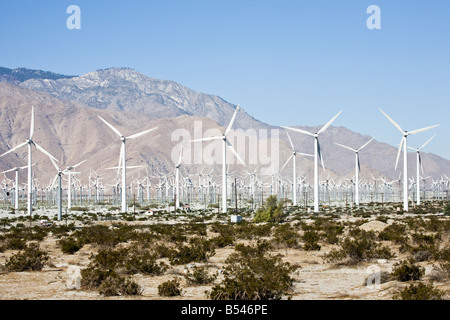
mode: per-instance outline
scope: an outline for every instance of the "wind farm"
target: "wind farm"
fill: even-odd
[[[95,308],[101,318],[129,308],[120,304],[126,300],[152,301],[144,309],[169,317],[200,316],[216,317],[232,315],[281,318],[306,310],[297,300],[448,300],[450,296],[450,219],[449,78],[446,70],[450,69],[448,34],[442,26],[450,9],[450,4],[415,3],[407,5],[392,1],[376,3],[319,1],[258,2],[158,1],[117,2],[108,5],[82,0],[70,5],[25,0],[0,2],[2,38],[0,84],[0,300],[110,300],[120,308]],[[398,308],[401,317],[407,317],[406,308]]]

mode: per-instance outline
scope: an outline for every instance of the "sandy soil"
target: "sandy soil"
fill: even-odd
[[[81,250],[72,255],[62,254],[54,237],[47,237],[41,244],[41,248],[47,252],[50,258],[45,268],[38,272],[10,272],[0,271],[0,299],[4,300],[17,299],[56,300],[91,300],[144,299],[159,300],[177,299],[190,300],[207,299],[205,292],[210,290],[213,285],[201,286],[188,285],[183,277],[186,266],[172,266],[161,276],[134,275],[134,279],[143,289],[142,296],[112,297],[105,297],[94,291],[87,291],[79,289],[68,289],[66,284],[70,275],[69,266],[77,266],[82,268],[88,265],[91,254],[97,250],[89,245],[85,245]],[[353,266],[338,266],[334,264],[324,262],[323,256],[337,246],[321,244],[321,251],[305,251],[301,249],[281,249],[277,251],[283,255],[283,260],[300,267],[293,275],[295,281],[291,292],[293,300],[311,299],[315,300],[332,299],[392,299],[392,294],[408,284],[394,281],[382,284],[378,287],[364,285],[366,278],[376,270],[390,272],[395,262],[404,259],[406,255],[399,254],[398,250],[394,249],[396,257],[390,260],[378,260]],[[175,277],[181,277],[183,292],[182,296],[173,298],[159,297],[158,292],[158,285]],[[219,272],[223,268],[225,259],[234,251],[234,247],[216,248],[216,254],[206,263],[212,272]],[[368,230],[380,231],[389,224],[374,220],[363,224],[360,228]],[[8,250],[0,254],[0,266],[17,251]],[[426,268],[425,281],[433,269],[432,263],[428,262],[418,263]],[[434,284],[441,289],[450,290],[449,281]],[[214,283],[219,283],[221,274]]]

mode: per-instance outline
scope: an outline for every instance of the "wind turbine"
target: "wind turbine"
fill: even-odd
[[[424,173],[422,163],[420,152],[420,150],[426,146],[435,136],[434,134],[432,137],[419,148],[415,149],[417,148],[407,147],[410,149],[416,151],[417,157],[417,170],[416,168],[417,174],[417,181],[416,185],[417,193],[416,197],[417,199],[417,205],[420,205],[420,177],[419,166],[423,174]]]
[[[26,140],[26,141],[18,145],[0,156],[1,157],[13,152],[23,147],[28,145],[28,194],[27,201],[28,215],[32,216],[32,159],[31,146],[34,145],[37,149],[51,158],[57,161],[52,155],[32,140],[34,132],[34,106],[32,106],[32,112],[30,130],[30,136]]]
[[[310,156],[313,157],[313,155],[303,153],[299,153],[296,151],[291,139],[287,131],[286,131],[292,150],[293,154],[291,156],[286,162],[284,166],[280,169],[281,172],[291,159],[293,159],[293,206],[297,206],[297,187],[296,168],[296,155],[298,154],[306,156]]]
[[[238,111],[240,107],[238,105],[227,128],[223,135],[221,136],[212,137],[193,140],[190,142],[206,141],[223,140],[223,153],[222,176],[222,213],[227,213],[227,176],[226,153],[226,147],[228,146],[241,163],[245,166],[244,162],[242,160],[227,138],[228,133],[229,133],[234,122]]]
[[[393,120],[385,113],[379,108],[379,109],[388,120],[401,132],[403,136],[401,141],[399,147],[396,160],[395,171],[397,168],[398,162],[402,148],[404,152],[403,156],[404,160],[403,169],[403,205],[404,211],[408,211],[408,197],[407,160],[407,139],[408,135],[416,134],[430,129],[439,126],[440,124],[415,130],[409,132],[404,130]]]
[[[98,117],[109,127],[119,136],[122,143],[120,151],[119,163],[118,170],[120,170],[121,164],[123,165],[122,170],[122,199],[121,209],[123,213],[127,213],[126,192],[126,188],[127,190],[126,183],[126,140],[131,140],[135,139],[156,129],[157,127],[137,133],[128,137],[126,137],[120,133],[120,131],[114,127],[105,120],[99,116]]]
[[[368,145],[374,138],[374,137],[364,144],[364,145],[357,149],[354,149],[350,147],[337,143],[336,144],[340,146],[355,152],[355,203],[358,207],[359,205],[359,176],[360,166],[359,155],[359,151]]]
[[[52,183],[50,188],[52,189],[54,186],[56,179],[58,179],[58,185],[57,198],[58,204],[57,202],[58,208],[58,220],[61,221],[62,219],[62,189],[61,182],[62,176],[64,173],[57,165],[51,157],[50,159],[51,161],[57,171],[57,173]]]
[[[10,172],[15,171],[15,198],[14,202],[15,210],[18,210],[19,208],[19,186],[18,171],[24,169],[28,167],[29,166],[25,166],[21,167],[16,167],[9,170],[7,170],[1,173],[4,174]],[[36,165],[34,164],[33,164],[31,165]]]
[[[343,111],[340,111],[325,125],[317,132],[313,133],[303,130],[297,128],[293,128],[281,126],[286,129],[287,129],[304,134],[314,137],[315,140],[314,145],[314,212],[319,213],[319,188],[318,165],[318,158],[320,158],[321,163],[324,170],[325,170],[322,155],[320,150],[319,135],[325,131]]]
[[[181,145],[181,147],[178,162],[175,167],[176,171],[176,179],[175,184],[176,182],[175,197],[175,202],[176,208],[179,208],[180,206],[180,202],[179,181],[179,169],[181,164],[183,148]]]
[[[68,166],[63,172],[63,173],[68,175],[68,209],[72,208],[71,207],[71,184],[72,186],[71,180],[71,176],[74,174],[78,174],[78,172],[72,172],[73,168],[74,169],[86,161],[87,160],[84,160],[79,163],[73,166]]]

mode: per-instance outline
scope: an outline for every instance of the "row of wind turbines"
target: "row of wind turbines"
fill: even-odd
[[[32,146],[36,147],[39,151],[48,156],[57,172],[51,184],[52,188],[57,182],[58,218],[61,219],[62,188],[61,183],[62,175],[68,175],[68,208],[71,209],[71,176],[80,173],[72,171],[86,161],[86,159],[65,169],[60,168],[57,164],[58,160],[52,155],[33,141],[34,127],[34,107],[32,107],[30,134],[26,141],[9,150],[0,156],[2,157],[26,146],[28,147],[28,165],[11,169],[3,172],[16,171],[15,189],[18,190],[18,172],[23,169],[28,168],[27,201],[28,215],[32,216],[32,190],[33,186],[32,169]],[[292,154],[281,170],[293,159],[292,188],[292,205],[297,206],[297,187],[296,157],[300,155],[314,158],[314,181],[313,186],[314,212],[319,213],[319,196],[320,188],[323,188],[323,182],[319,187],[319,173],[318,166],[320,161],[322,168],[325,170],[320,144],[319,137],[338,117],[343,112],[340,111],[318,131],[314,133],[296,128],[282,126],[286,130],[307,135],[314,138],[314,155],[301,153],[296,150],[290,136],[286,131],[292,151]],[[432,140],[434,136],[418,149],[407,147],[407,137],[433,128],[440,125],[431,126],[409,132],[404,130],[382,110],[378,110],[402,133],[402,137],[397,154],[395,169],[397,168],[402,149],[404,162],[403,167],[403,210],[408,212],[408,199],[407,148],[414,150],[417,154],[417,172],[416,189],[417,203],[420,204],[420,183],[419,168],[422,168],[420,151]],[[221,188],[222,213],[226,213],[228,209],[228,193],[229,175],[226,160],[227,147],[245,168],[245,164],[226,136],[231,131],[240,107],[238,105],[226,129],[221,136],[209,137],[190,141],[193,142],[222,140],[222,183]],[[126,141],[136,139],[154,131],[157,127],[134,134],[126,137],[116,128],[104,119],[98,116],[119,138],[121,142],[118,167],[108,169],[117,169],[117,178],[121,172],[121,212],[127,212],[127,190]],[[342,144],[338,145],[355,153],[355,180],[354,184],[355,196],[355,204],[359,206],[360,192],[359,172],[360,168],[359,152],[364,148],[375,138],[373,137],[357,149]],[[178,161],[175,167],[175,179],[174,198],[177,208],[180,204],[180,171],[183,148],[181,148]],[[15,207],[18,208],[18,192],[15,192]]]

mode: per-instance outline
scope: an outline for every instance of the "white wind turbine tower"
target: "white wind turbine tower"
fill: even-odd
[[[393,120],[385,113],[379,108],[379,109],[388,120],[401,132],[403,136],[401,141],[399,147],[396,160],[395,171],[397,168],[398,162],[402,148],[404,152],[403,155],[404,160],[403,169],[403,207],[404,211],[408,211],[408,193],[407,158],[407,139],[408,135],[410,135],[422,132],[438,126],[441,125],[440,124],[415,130],[409,132],[404,130]]]
[[[32,112],[30,130],[30,136],[26,140],[26,141],[8,151],[2,155],[0,157],[4,157],[3,156],[13,152],[18,149],[27,145],[28,145],[28,194],[27,201],[28,215],[32,216],[32,160],[31,145],[33,145],[39,150],[51,158],[57,161],[52,155],[32,140],[34,131],[34,106],[32,106]]]
[[[309,156],[314,157],[313,155],[303,153],[299,153],[296,151],[291,139],[287,131],[286,131],[290,144],[291,145],[293,154],[291,156],[286,162],[284,166],[280,169],[281,172],[291,159],[293,159],[293,184],[292,188],[293,194],[293,206],[297,206],[297,187],[296,168],[296,156],[297,154],[305,156]]]
[[[323,133],[342,112],[341,111],[337,114],[325,125],[316,133],[312,133],[301,129],[295,128],[286,127],[282,126],[283,128],[287,129],[304,134],[314,137],[315,141],[314,148],[314,212],[319,213],[319,188],[318,165],[318,158],[320,158],[321,163],[324,170],[325,170],[322,155],[320,149],[320,144],[318,138],[321,133]]]
[[[1,173],[4,174],[10,172],[15,171],[15,193],[14,204],[15,210],[18,210],[19,208],[19,186],[18,171],[26,168],[29,166],[25,166],[21,167],[17,167],[3,172]],[[34,165],[36,164],[31,164]]]
[[[350,147],[337,143],[336,144],[340,146],[355,152],[355,203],[358,207],[359,205],[359,174],[360,168],[359,151],[368,145],[374,138],[374,137],[364,144],[364,145],[357,149],[354,149]]]
[[[62,175],[65,174],[57,165],[51,157],[50,159],[55,168],[57,172],[57,173],[51,185],[51,188],[53,188],[56,180],[58,177],[58,185],[57,198],[56,196],[58,208],[58,220],[61,221],[62,219],[62,187],[61,183]]]
[[[222,213],[227,213],[227,175],[226,152],[226,147],[228,146],[241,163],[246,167],[244,163],[236,151],[226,137],[230,131],[232,126],[234,122],[238,111],[240,107],[238,105],[227,128],[223,136],[219,136],[199,139],[191,140],[191,142],[206,141],[223,140],[223,149],[222,180]]]
[[[434,134],[432,137],[419,148],[415,149],[417,148],[407,147],[410,149],[416,151],[417,155],[417,165],[416,172],[417,170],[417,175],[416,190],[417,188],[416,197],[417,205],[420,205],[420,177],[419,166],[423,174],[424,173],[422,163],[420,152],[420,150],[426,146],[435,136]]]
[[[181,147],[178,161],[175,167],[176,171],[176,179],[175,184],[176,182],[175,196],[176,208],[179,208],[180,206],[180,201],[179,182],[179,169],[181,164],[183,148],[181,145]]]
[[[68,175],[68,209],[71,209],[71,184],[72,186],[71,180],[71,176],[74,174],[78,174],[78,172],[72,172],[73,168],[74,169],[86,161],[87,160],[84,160],[79,163],[73,166],[69,166],[65,169],[63,173]]]
[[[137,133],[128,137],[126,137],[120,133],[121,132],[114,127],[105,120],[99,116],[98,117],[119,136],[122,143],[120,151],[120,154],[118,170],[120,170],[121,164],[123,165],[122,170],[122,190],[121,209],[123,213],[127,213],[126,192],[127,189],[126,184],[126,148],[125,143],[126,145],[126,140],[130,140],[135,139],[156,129],[156,127],[154,128]]]

